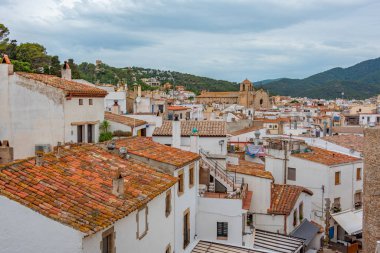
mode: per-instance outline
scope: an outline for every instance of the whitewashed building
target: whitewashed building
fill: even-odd
[[[14,149],[14,158],[17,159],[31,156],[35,154],[36,149],[48,151],[59,143],[74,142],[97,142],[99,134],[99,123],[104,120],[103,103],[107,92],[100,89],[76,82],[70,81],[71,75],[69,67],[63,68],[63,74],[64,78],[48,75],[29,73],[13,72],[13,65],[9,64],[0,64],[0,140],[8,140],[10,144]]]
[[[63,147],[53,153],[49,153],[42,157],[30,158],[6,165],[0,170],[0,222],[2,226],[0,233],[1,251],[11,253],[49,253],[53,252],[62,253],[105,253],[128,252],[142,253],[149,252],[173,252],[175,242],[174,209],[174,201],[176,178],[160,172],[147,165],[128,157],[123,158],[95,145],[88,144],[83,146],[71,147]]]

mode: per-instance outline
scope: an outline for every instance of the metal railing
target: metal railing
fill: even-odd
[[[210,171],[214,173],[214,175],[219,177],[220,178],[233,189],[235,188],[235,182],[234,177],[228,174],[227,169],[227,168],[218,163],[218,162],[208,158],[208,154],[202,149],[201,148],[200,153],[202,160],[203,161],[209,166]]]

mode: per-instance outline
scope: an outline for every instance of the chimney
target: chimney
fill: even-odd
[[[36,166],[42,166],[43,164],[43,151],[38,151],[40,152],[36,152],[35,163]]]
[[[116,100],[114,100],[114,103],[111,109],[111,112],[115,114],[120,114],[120,106],[118,105],[118,101]]]
[[[7,69],[8,75],[12,75],[14,72],[13,66],[8,56],[9,55],[4,54],[2,60],[1,59],[1,64],[3,64],[7,67],[4,67]]]
[[[179,148],[180,148],[181,140],[181,123],[179,120],[178,114],[175,114],[172,123],[172,147]]]
[[[112,184],[113,184],[112,193],[117,196],[122,196],[124,193],[124,179],[120,172],[118,172],[118,174],[116,178],[114,178]]]
[[[0,164],[5,164],[13,161],[14,157],[13,147],[9,147],[9,142],[5,140],[2,143],[0,140]]]
[[[332,130],[333,126],[333,122],[331,117],[329,127],[329,135],[332,136],[333,132]]]
[[[195,127],[194,129],[193,127],[192,134],[190,137],[190,150],[191,152],[199,154],[199,138],[198,131]]]
[[[64,79],[68,80],[72,80],[71,70],[69,65],[67,61],[65,61],[61,70],[61,77]]]
[[[323,137],[327,136],[327,123],[325,120],[323,123]]]

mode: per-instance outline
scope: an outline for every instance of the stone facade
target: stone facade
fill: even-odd
[[[265,109],[270,108],[271,104],[269,96],[267,92],[261,89],[259,90],[254,90],[253,83],[246,79],[240,85],[240,91],[234,92],[207,92],[203,91],[200,96],[197,96],[197,102],[203,104],[210,104],[214,103],[227,104],[238,104],[247,108],[261,109],[261,108]]]
[[[378,148],[380,144],[380,128],[370,128],[365,130],[364,163],[364,194],[363,201],[364,199],[363,218],[363,234],[364,242],[363,244],[365,253],[371,253],[375,252],[376,242],[380,240],[380,169],[380,149]]]

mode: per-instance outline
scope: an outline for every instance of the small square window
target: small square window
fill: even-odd
[[[296,181],[296,168],[294,168],[288,167],[288,172],[287,179],[292,181]]]
[[[180,171],[178,177],[179,178],[178,185],[178,195],[182,195],[184,192],[184,176],[183,171]]]
[[[217,222],[217,239],[220,240],[227,240],[228,238],[228,222]]]
[[[361,168],[357,168],[356,173],[356,180],[359,181],[362,179],[361,172],[362,174],[362,169]]]
[[[341,172],[339,171],[337,172],[335,172],[335,185],[340,185],[341,183]]]
[[[93,99],[89,99],[89,105],[93,105]]]
[[[194,184],[194,164],[192,164],[189,169],[189,187],[191,188]]]
[[[79,99],[79,105],[83,105],[83,99]]]

